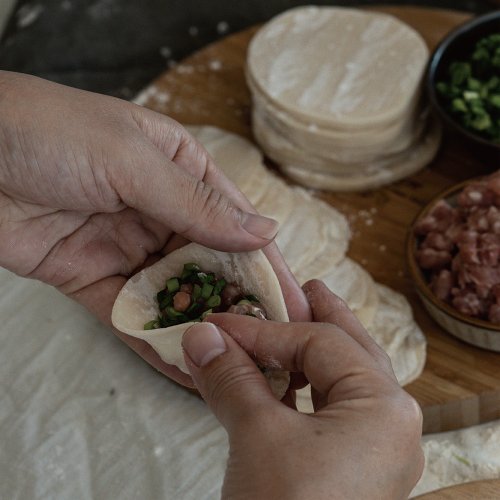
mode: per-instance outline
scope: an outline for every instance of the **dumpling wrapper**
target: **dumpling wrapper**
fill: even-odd
[[[190,322],[170,327],[144,331],[144,324],[158,316],[159,310],[155,295],[164,288],[167,279],[181,275],[185,263],[196,262],[205,272],[213,272],[227,281],[237,283],[245,294],[255,294],[260,299],[266,310],[268,319],[283,322],[289,320],[279,281],[271,265],[262,251],[243,253],[226,253],[210,249],[197,244],[191,243],[172,252],[153,265],[144,269],[129,279],[116,298],[112,312],[112,323],[119,331],[144,340],[151,345],[165,363],[177,366],[182,371],[189,374],[184,358],[181,343],[184,332],[195,323]],[[267,369],[264,373],[274,394],[281,399],[289,386],[289,372]]]

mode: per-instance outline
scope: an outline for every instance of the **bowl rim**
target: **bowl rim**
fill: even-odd
[[[414,231],[416,223],[432,209],[438,201],[449,198],[460,191],[465,187],[480,180],[485,178],[485,176],[479,176],[453,185],[443,190],[439,193],[419,211],[411,223],[407,234],[406,245],[407,262],[411,276],[418,292],[422,295],[436,307],[443,312],[461,322],[479,328],[496,332],[500,332],[500,326],[485,320],[475,318],[461,313],[449,304],[437,298],[430,288],[423,275],[422,271],[415,258],[415,251],[417,240]]]
[[[500,10],[494,10],[494,11],[475,17],[465,22],[453,29],[442,39],[434,50],[430,57],[426,77],[426,88],[429,99],[433,107],[438,113],[441,119],[458,132],[466,136],[471,140],[485,146],[500,150],[500,143],[496,143],[474,133],[464,127],[452,117],[442,104],[436,89],[436,72],[446,51],[457,39],[486,22],[496,19],[500,19]]]

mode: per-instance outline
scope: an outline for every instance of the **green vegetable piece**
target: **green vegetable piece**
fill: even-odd
[[[486,83],[486,87],[487,85],[488,89],[494,89],[500,85],[500,78],[497,76],[492,76]]]
[[[482,87],[482,86],[481,82],[477,79],[470,77],[469,76],[467,83],[468,89],[474,91],[480,91]]]
[[[461,62],[455,62],[450,65],[450,69],[451,79],[452,85],[460,85],[464,83],[471,75],[471,66],[469,63]]]
[[[245,299],[251,302],[260,302],[258,298],[254,295],[253,294],[249,294],[245,296],[244,295],[244,300]]]
[[[201,272],[197,274],[198,279],[202,284],[207,283],[211,284],[215,282],[215,275],[212,273],[207,273]]]
[[[200,271],[200,267],[195,263],[186,263],[183,268],[185,271],[194,272],[192,271],[198,272]]]
[[[169,293],[173,293],[178,291],[180,287],[179,280],[176,278],[172,278],[168,280],[167,281],[166,286],[168,290]]]
[[[488,61],[489,57],[489,53],[487,49],[483,47],[480,47],[473,52],[472,59],[475,61]]]
[[[454,99],[451,103],[451,109],[454,111],[463,112],[461,113],[466,113],[470,110],[467,109],[467,105],[463,99]]]
[[[211,295],[206,302],[206,306],[209,306],[207,307],[212,308],[220,306],[221,302],[221,297],[218,295]]]
[[[167,316],[167,318],[171,319],[176,318],[182,315],[183,315],[183,313],[176,310],[174,307],[170,306],[168,307],[167,307],[165,311]]]
[[[205,311],[200,317],[201,320],[205,319],[208,315],[213,313],[212,309],[209,309]]]
[[[493,106],[497,108],[500,108],[500,94],[494,94],[496,95],[491,95],[489,98],[489,103]]]
[[[181,280],[186,280],[191,277],[193,276],[200,271],[200,267],[195,263],[185,263],[183,269],[181,276]]]
[[[477,130],[483,131],[492,126],[492,123],[490,117],[486,114],[482,116],[479,116],[471,122],[471,126]]]
[[[194,302],[194,303],[190,305],[188,309],[186,310],[186,314],[190,315],[191,316],[199,314],[204,307],[204,304],[198,302]]]
[[[211,295],[214,289],[214,286],[206,282],[204,282],[202,287],[201,290],[201,297],[204,299],[208,299]]]
[[[162,310],[172,305],[173,301],[173,296],[169,294],[170,295],[166,295],[164,299],[159,303],[159,307],[161,311]]]
[[[196,284],[193,285],[192,300],[195,301],[201,296],[201,289],[200,285]]]
[[[241,299],[243,300],[238,301],[237,305],[251,305],[251,301],[250,301],[246,299]]]
[[[145,326],[142,328],[145,330],[150,330],[158,328],[158,320],[152,320],[143,325]]]
[[[159,305],[159,309],[161,310],[172,304],[173,299],[173,296],[167,291],[166,290],[162,290],[157,294],[156,298]]]
[[[448,94],[450,91],[448,85],[444,82],[439,82],[436,84],[436,88],[438,92],[444,95],[448,95]]]
[[[461,456],[454,453],[453,452],[453,456],[459,461],[465,465],[471,467],[472,465],[466,458]]]
[[[218,279],[214,287],[213,294],[214,295],[220,295],[220,294],[226,285],[228,283],[223,279]]]
[[[475,91],[464,91],[463,94],[464,99],[468,101],[469,101],[480,98],[479,97],[479,93]]]

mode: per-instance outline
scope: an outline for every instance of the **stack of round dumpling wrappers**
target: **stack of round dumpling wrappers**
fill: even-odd
[[[421,85],[429,54],[426,44],[417,32],[392,16],[373,12],[333,7],[300,7],[288,11],[274,18],[257,33],[250,44],[247,60],[247,80],[253,99],[252,119],[255,138],[269,157],[293,180],[310,187],[343,191],[374,188],[406,177],[429,163],[437,152],[440,139],[440,126],[432,120],[422,97]]]

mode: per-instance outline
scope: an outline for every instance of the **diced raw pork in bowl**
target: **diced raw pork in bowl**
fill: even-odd
[[[465,341],[483,348],[500,351],[500,170],[491,176],[469,180],[447,189],[428,204],[416,218],[409,232],[407,242],[407,260],[418,293],[429,313],[447,331]]]

